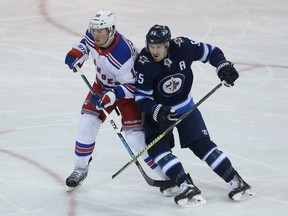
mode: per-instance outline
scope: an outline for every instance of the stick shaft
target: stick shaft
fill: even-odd
[[[139,153],[130,161],[127,163],[113,175],[112,174],[112,178],[114,178],[117,176],[133,163],[146,152],[152,147],[160,140],[166,135],[176,126],[185,118],[197,108],[201,104],[208,98],[224,84],[221,82],[216,86],[201,99],[189,110],[182,115],[175,123],[171,125],[161,134],[157,137],[150,143],[148,144],[146,148],[145,148]]]
[[[135,162],[135,163],[140,172],[146,181],[150,186],[159,187],[168,187],[174,185],[174,182],[171,180],[155,180],[149,177],[145,172],[138,160],[137,159],[133,161]],[[117,125],[111,117],[104,107],[102,109],[111,125],[121,141],[128,152],[133,159],[135,158],[135,156],[132,150],[124,137],[121,132]],[[92,86],[86,77],[81,68],[77,66],[76,69],[77,72],[79,72],[82,78],[90,90],[90,91],[92,94],[96,94]]]

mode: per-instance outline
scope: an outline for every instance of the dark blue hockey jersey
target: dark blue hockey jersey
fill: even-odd
[[[208,62],[215,67],[226,60],[222,51],[218,48],[209,44],[193,41],[185,37],[178,37],[171,40],[167,57],[160,62],[155,62],[147,49],[143,48],[135,61],[134,68],[137,74],[136,90],[135,99],[138,106],[144,112],[152,115],[155,107],[159,104],[169,106],[176,110],[177,114],[181,115],[193,106],[194,104],[192,97],[190,93],[193,81],[193,75],[191,67],[193,61],[201,61],[204,63]]]

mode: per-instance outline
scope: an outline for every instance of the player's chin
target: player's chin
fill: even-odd
[[[153,56],[154,61],[159,62],[163,59],[162,58],[158,56]]]
[[[100,42],[102,41],[96,40],[94,42],[97,46],[101,47],[99,46],[104,45]]]

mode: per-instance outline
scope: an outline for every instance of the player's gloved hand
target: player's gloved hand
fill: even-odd
[[[233,63],[232,63],[228,61],[221,63],[217,68],[217,74],[221,81],[225,80],[224,85],[228,87],[235,85],[234,84],[234,82],[237,78],[238,80],[239,75],[235,68],[234,67]]]
[[[91,100],[93,104],[93,106],[97,109],[106,108],[113,105],[115,103],[116,99],[116,95],[114,91],[112,90],[108,90],[99,95],[95,94],[92,95]]]
[[[171,125],[176,122],[179,118],[175,116],[177,116],[177,114],[175,110],[168,106],[165,106],[160,104],[156,106],[153,113],[153,119],[158,122],[158,123],[162,125],[162,124],[170,126]]]
[[[69,67],[71,69],[75,68],[78,65],[80,68],[83,65],[84,61],[88,59],[87,50],[86,52],[86,48],[83,43],[79,43],[79,44],[74,46],[67,54],[65,60],[65,65],[66,63]],[[75,72],[77,72],[77,70],[72,70]]]

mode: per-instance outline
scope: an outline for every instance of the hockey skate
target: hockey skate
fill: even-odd
[[[188,179],[186,180],[180,185],[181,193],[174,198],[175,203],[180,206],[183,207],[189,207],[201,205],[207,202],[206,201],[201,195],[201,192],[194,184],[189,174],[188,175]]]
[[[86,177],[87,177],[88,173],[89,165],[92,160],[92,157],[90,157],[88,163],[88,165],[84,168],[77,168],[77,166],[74,170],[66,180],[67,192],[69,192],[75,189],[80,186]]]
[[[228,193],[229,198],[235,201],[242,201],[252,197],[256,195],[255,193],[251,191],[251,186],[246,183],[240,176],[236,171],[234,172],[236,173],[233,178],[229,183],[229,185],[232,190]]]
[[[69,192],[73,190],[79,186],[81,185],[81,184],[87,176],[88,174],[88,166],[85,168],[75,168],[71,175],[66,179],[67,191]]]
[[[181,192],[180,187],[179,187],[175,184],[169,187],[160,187],[160,191],[164,196],[169,197],[175,196],[180,194]]]

